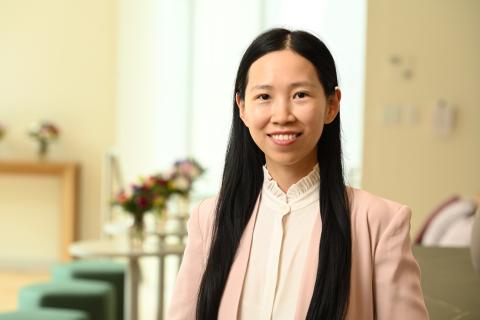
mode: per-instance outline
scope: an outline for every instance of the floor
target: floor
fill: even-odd
[[[17,306],[17,295],[21,287],[25,286],[32,283],[39,282],[47,281],[50,277],[47,271],[24,271],[20,272],[11,270],[0,270],[0,312],[9,311],[15,310]]]
[[[48,281],[50,278],[48,271],[30,271],[0,270],[0,312],[17,310],[17,296],[20,289],[24,286],[34,283]],[[157,320],[156,314],[158,297],[156,284],[158,275],[158,263],[155,258],[149,258],[141,261],[141,266],[142,274],[141,285],[139,295],[140,320]],[[166,259],[165,296],[164,311],[166,309],[171,296],[171,292],[174,284],[176,272],[176,268],[178,268],[178,261],[176,257],[170,257]]]

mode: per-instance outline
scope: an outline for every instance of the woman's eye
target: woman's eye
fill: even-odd
[[[267,94],[261,94],[257,96],[257,99],[262,100],[267,100],[271,97]]]
[[[303,92],[298,92],[294,94],[294,98],[301,98],[299,99],[307,97],[307,93]]]

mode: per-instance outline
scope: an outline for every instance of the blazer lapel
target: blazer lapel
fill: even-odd
[[[253,236],[254,228],[259,207],[259,203],[261,198],[261,193],[257,199],[257,200],[251,217],[242,236],[238,249],[227,280],[220,304],[218,316],[218,319],[224,319],[228,320],[237,319],[238,312],[238,308],[241,296],[249,258]]]
[[[300,286],[301,289],[298,295],[295,319],[297,320],[301,320],[305,319],[308,311],[314,288],[316,279],[318,265],[319,249],[320,239],[322,227],[320,213],[318,213],[312,232],[303,274],[302,278],[302,282]]]

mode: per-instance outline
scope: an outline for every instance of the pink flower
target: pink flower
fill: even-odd
[[[116,198],[116,201],[121,205],[122,205],[126,202],[128,201],[129,195],[127,195],[127,193],[123,191],[119,192]]]
[[[187,177],[191,180],[195,180],[196,179],[201,175],[203,171],[199,165],[193,160],[186,159],[188,160],[178,161],[176,164],[177,169],[178,167],[178,172],[182,175],[186,176]]]

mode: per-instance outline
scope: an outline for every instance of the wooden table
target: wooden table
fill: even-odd
[[[157,320],[163,319],[164,291],[164,258],[168,255],[177,255],[182,256],[185,247],[184,244],[168,244],[158,245],[159,241],[156,245],[149,246],[147,242],[142,247],[135,247],[129,246],[127,241],[123,240],[106,239],[104,240],[93,240],[76,242],[70,245],[70,252],[72,256],[80,258],[127,258],[128,262],[127,275],[125,279],[125,316],[127,320],[138,320],[138,297],[140,272],[139,259],[143,257],[159,257],[159,262],[158,293],[159,297],[157,307]]]
[[[480,276],[474,272],[468,248],[421,247],[414,247],[413,252],[421,268],[422,282],[422,288],[429,313],[432,320],[476,320],[480,319]]]
[[[77,217],[77,196],[78,164],[71,162],[54,162],[46,161],[0,161],[0,173],[22,175],[47,175],[60,177],[61,181],[61,200],[60,233],[60,260],[65,261],[71,259],[68,251],[68,247],[76,238],[76,234],[75,225]]]

